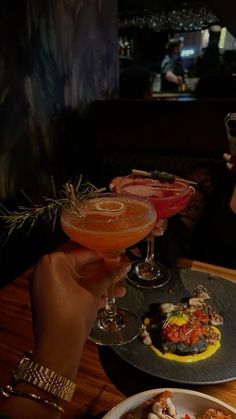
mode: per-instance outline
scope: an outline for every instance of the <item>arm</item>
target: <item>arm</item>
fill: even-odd
[[[35,269],[31,284],[31,295],[34,341],[33,356],[32,360],[73,381],[78,368],[83,347],[96,316],[98,309],[104,306],[105,297],[115,275],[116,279],[121,279],[130,267],[125,260],[121,260],[114,274],[109,273],[104,263],[96,253],[88,250],[76,247],[75,249],[65,252],[58,252],[43,257]],[[22,397],[11,396],[2,403],[0,412],[14,418],[25,418],[29,419],[48,418],[52,419],[60,417],[61,412],[45,404]],[[15,388],[19,391],[37,394],[44,399],[55,401],[60,407],[65,407],[63,402],[57,398],[52,396],[46,391],[22,381],[17,384]],[[116,297],[124,295],[124,288],[117,286],[115,290]]]
[[[226,165],[227,167],[232,173],[234,176],[236,173],[236,154],[234,153],[231,154],[225,153],[223,156],[226,162]],[[236,214],[236,184],[233,189],[229,204],[230,210],[231,208],[232,212]]]
[[[170,70],[165,73],[165,77],[168,81],[176,84],[179,85],[181,84],[183,80],[181,76],[177,76],[173,73],[174,72]]]
[[[165,78],[167,80],[172,83],[174,83],[178,85],[182,83],[183,79],[181,76],[177,76],[175,73],[175,68],[173,62],[169,57],[165,57],[164,61],[162,63],[161,67],[161,71]]]

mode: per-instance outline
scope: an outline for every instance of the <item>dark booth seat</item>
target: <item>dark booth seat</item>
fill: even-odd
[[[150,100],[142,101],[124,100],[97,102],[92,103],[90,111],[96,146],[99,169],[100,181],[104,182],[114,176],[126,174],[133,168],[148,169],[159,169],[184,174],[199,162],[212,161],[217,162],[222,160],[222,153],[228,150],[228,145],[224,125],[224,118],[227,113],[236,111],[236,100],[205,100],[181,101],[162,101]]]

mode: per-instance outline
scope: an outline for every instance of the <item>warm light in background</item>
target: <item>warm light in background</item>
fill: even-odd
[[[218,45],[220,49],[223,49],[225,45],[226,35],[227,35],[227,31],[226,27],[223,27],[221,30],[220,38],[219,43]]]
[[[201,30],[201,48],[204,49],[208,46],[209,40],[209,30],[207,29],[203,29],[205,30]]]

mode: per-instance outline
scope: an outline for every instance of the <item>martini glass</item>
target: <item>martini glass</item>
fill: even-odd
[[[64,232],[74,241],[101,254],[109,270],[112,271],[115,269],[121,254],[127,248],[141,240],[152,230],[156,222],[156,214],[153,205],[147,200],[135,196],[105,193],[98,193],[85,197],[81,200],[76,201],[74,206],[63,211],[61,218],[61,225]],[[113,297],[107,297],[105,309],[100,310],[90,335],[90,338],[97,343],[102,345],[120,345],[132,341],[141,332],[141,320],[137,315],[124,308],[117,308]]]
[[[118,188],[118,192],[146,198],[152,202],[155,208],[158,221],[162,220],[166,220],[184,209],[188,204],[194,190],[187,182],[181,179],[173,179],[171,183],[167,181],[162,183],[158,180],[136,175],[129,175],[121,179]],[[128,275],[128,280],[135,286],[146,288],[155,288],[163,286],[168,283],[170,277],[170,273],[168,269],[154,258],[154,242],[155,234],[153,229],[147,237],[147,254],[145,260],[138,262],[134,262],[132,270]]]

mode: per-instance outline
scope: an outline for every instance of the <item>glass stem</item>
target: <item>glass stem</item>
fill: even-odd
[[[106,300],[105,307],[106,315],[113,317],[115,316],[117,312],[117,308],[115,300],[115,298],[109,297],[107,297]]]
[[[117,307],[115,302],[115,298],[108,296],[110,297],[106,297],[106,300],[105,307],[101,314],[99,322],[99,327],[106,331],[111,332],[116,332],[121,330],[125,325],[125,320],[122,315],[122,314],[117,311]]]
[[[123,317],[119,312],[117,309],[116,302],[115,298],[111,295],[115,294],[113,292],[113,287],[110,287],[108,296],[106,298],[105,307],[101,314],[99,322],[99,327],[109,332],[116,332],[122,329],[125,325],[125,321]],[[104,258],[104,260],[108,269],[112,270],[117,264],[119,260],[119,256],[117,257],[108,257]]]
[[[146,263],[152,268],[150,269],[154,269],[154,236],[151,232],[147,237],[147,254],[145,259],[145,263]]]

